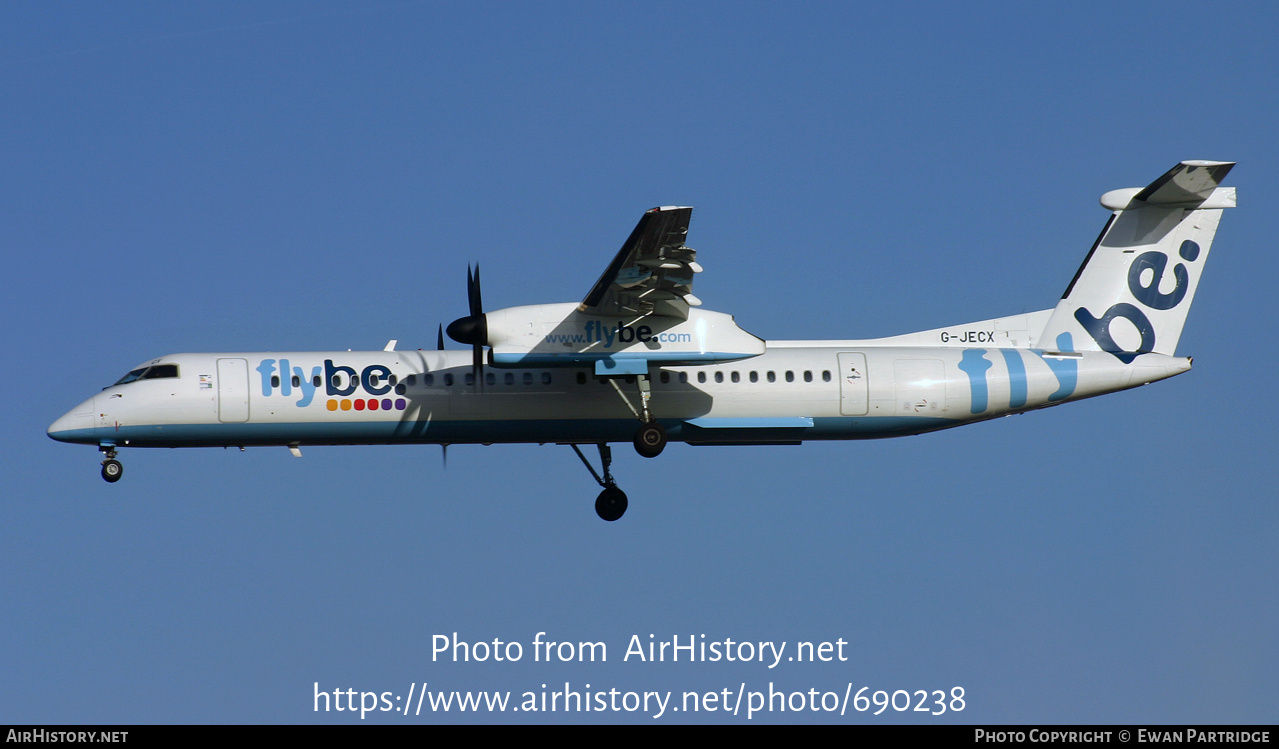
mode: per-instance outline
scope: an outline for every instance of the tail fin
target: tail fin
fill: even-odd
[[[1218,187],[1234,162],[1183,161],[1145,188],[1131,188],[1111,191],[1102,196],[1102,205],[1114,212],[1037,339],[1037,348],[1109,352],[1125,363],[1131,363],[1138,355],[1150,352],[1173,355],[1224,208],[1236,206],[1235,188]]]

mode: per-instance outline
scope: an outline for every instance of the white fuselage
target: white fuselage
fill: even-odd
[[[629,441],[636,430],[639,398],[635,377],[599,378],[590,367],[511,368],[484,366],[480,385],[472,382],[471,351],[408,351],[181,354],[165,356],[140,365],[140,379],[106,388],[57,420],[48,430],[53,439],[104,446],[144,447],[430,443],[600,443]],[[1111,354],[971,345],[901,346],[881,341],[772,341],[761,355],[734,362],[697,366],[651,367],[652,412],[672,440],[698,444],[796,443],[806,440],[882,438],[931,431],[1124,389],[1188,371],[1189,359],[1150,353],[1126,365]]]

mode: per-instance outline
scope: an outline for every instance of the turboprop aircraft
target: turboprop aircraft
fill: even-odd
[[[1055,308],[872,340],[764,341],[741,329],[730,315],[703,309],[691,286],[703,268],[685,242],[692,208],[665,206],[648,210],[583,301],[483,310],[478,266],[468,273],[469,314],[448,325],[448,335],[472,350],[445,350],[442,329],[435,350],[398,350],[393,340],[381,351],[174,354],[150,359],[54,421],[47,433],[55,440],[96,445],[103,454],[102,477],[110,483],[122,478],[118,450],[123,447],[286,446],[298,457],[302,446],[368,444],[555,443],[570,445],[602,488],[595,503],[598,516],[611,522],[623,516],[628,500],[612,476],[610,443],[632,441],[640,456],[656,458],[670,439],[694,445],[798,444],[804,441],[885,438],[935,431],[1148,384],[1189,370],[1192,361],[1174,352],[1224,208],[1236,206],[1235,188],[1219,186],[1233,162],[1183,161],[1146,187],[1107,191],[1100,203],[1113,213]],[[602,469],[598,473],[578,446],[597,445]]]

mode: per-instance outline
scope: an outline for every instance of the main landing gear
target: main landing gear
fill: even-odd
[[[647,458],[657,457],[663,450],[667,441],[665,430],[657,423],[652,414],[649,405],[651,398],[651,381],[649,375],[645,374],[637,377],[637,381],[640,394],[640,411],[638,415],[642,424],[633,439],[635,448],[640,455]]]
[[[105,458],[102,462],[101,474],[104,480],[110,483],[115,483],[122,477],[123,471],[123,467],[121,463],[115,459],[117,452],[114,446],[110,445],[105,445],[100,447],[100,451],[104,454]]]
[[[617,486],[610,472],[611,460],[611,447],[605,443],[599,443],[598,447],[602,464],[603,476],[596,472],[576,444],[569,444],[596,480],[603,488],[596,501],[595,506],[596,511],[600,518],[610,522],[618,520],[626,511],[628,503],[626,494]]]
[[[656,458],[664,449],[667,443],[667,436],[665,430],[655,419],[650,409],[649,404],[652,397],[651,382],[649,374],[642,374],[635,377],[638,387],[640,398],[639,409],[636,409],[617,383],[619,376],[611,376],[607,378],[629,409],[642,423],[633,438],[633,443],[637,453],[646,458]]]
[[[634,436],[633,440],[636,451],[642,456],[648,458],[657,457],[663,450],[667,441],[665,430],[655,421],[650,421],[643,424]]]

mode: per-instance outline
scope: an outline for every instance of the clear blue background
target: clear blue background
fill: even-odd
[[[621,3],[33,3],[0,6],[0,225],[4,262],[4,498],[0,505],[0,722],[360,722],[348,712],[313,712],[313,687],[406,694],[411,682],[437,689],[504,689],[724,690],[966,689],[962,714],[771,714],[755,720],[1169,723],[1277,721],[1279,632],[1274,385],[1276,366],[1276,11],[1264,3],[889,4]],[[606,525],[591,509],[598,488],[565,446],[454,446],[445,471],[438,448],[388,447],[222,450],[123,450],[124,481],[103,483],[95,450],[47,440],[48,423],[143,360],[178,351],[362,349],[433,347],[437,325],[465,314],[465,265],[481,261],[487,307],[581,299],[647,207],[696,205],[689,241],[705,268],[695,293],[762,338],[852,338],[895,334],[1053,306],[1107,217],[1096,200],[1107,189],[1145,185],[1181,159],[1235,160],[1241,207],[1226,213],[1180,347],[1195,370],[1154,386],[943,433],[889,441],[750,448],[672,447],[652,462],[619,445],[614,469],[632,504],[623,521]],[[846,663],[622,663],[628,639],[848,640]],[[432,662],[431,635],[456,633],[465,640],[520,640],[527,654],[520,664]],[[552,639],[605,641],[607,664],[532,664],[529,642],[541,630]],[[374,715],[365,722],[564,720],[655,722],[645,714]],[[745,721],[744,715],[667,713],[661,720]]]

